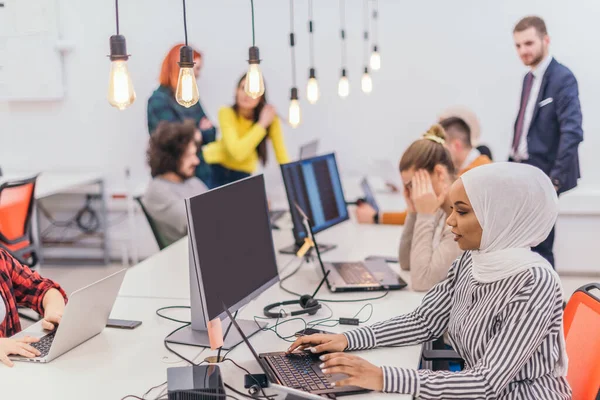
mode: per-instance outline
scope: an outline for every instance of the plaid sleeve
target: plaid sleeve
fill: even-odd
[[[147,114],[149,134],[153,133],[159,123],[164,120],[172,122],[180,122],[181,118],[172,107],[168,98],[163,95],[153,94],[148,101]]]
[[[47,291],[53,288],[58,290],[66,301],[67,297],[63,289],[57,284],[51,280],[43,278],[36,272],[34,272],[28,267],[23,265],[7,253],[1,252],[0,258],[2,256],[10,273],[15,298],[18,305],[30,308],[41,315],[44,315],[43,304],[43,299]]]

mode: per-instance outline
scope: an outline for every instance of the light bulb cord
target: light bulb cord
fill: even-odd
[[[295,49],[294,26],[294,11],[293,0],[290,0],[290,42],[291,52],[292,74],[292,82],[294,89],[296,86],[296,66]]]
[[[183,0],[183,10],[184,28],[185,42],[185,46],[188,46],[187,24],[186,6],[186,2],[187,1]]]
[[[313,0],[309,0],[309,49],[310,65],[313,69],[315,64],[314,61],[314,41],[313,34],[314,36],[313,28],[314,30],[313,19]]]
[[[370,22],[368,9],[369,11],[369,0],[365,0],[363,1],[364,9],[364,53],[365,65],[368,65],[369,53],[369,22]]]
[[[251,9],[252,33],[252,46],[255,47],[255,24],[254,9],[254,5],[253,0],[251,0]]]
[[[345,29],[345,0],[340,0],[340,14],[341,36],[341,50],[342,68],[346,68],[346,52]]]
[[[372,15],[373,21],[372,36],[373,42],[376,46],[377,45],[378,35],[378,0],[374,0],[373,3],[373,10]]]
[[[116,34],[118,35],[120,34],[119,19],[119,13],[118,0],[115,0],[115,5],[116,23]]]

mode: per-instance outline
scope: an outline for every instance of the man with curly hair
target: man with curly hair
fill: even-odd
[[[197,155],[201,139],[200,134],[192,120],[187,120],[182,123],[176,123],[164,121],[160,122],[151,136],[147,153],[147,160],[151,170],[152,179],[142,199],[143,204],[156,224],[162,238],[166,245],[173,243],[187,234],[187,224],[184,199],[200,194],[208,190],[204,183],[195,176],[196,167],[201,163]]]

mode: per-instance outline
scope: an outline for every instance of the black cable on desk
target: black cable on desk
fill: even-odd
[[[156,314],[160,317],[167,320],[180,323],[188,324],[191,322],[189,321],[185,321],[172,318],[164,315],[159,312],[164,310],[171,309],[189,309],[192,307],[188,306],[166,306],[168,307],[163,307],[156,310]]]
[[[198,365],[200,365],[193,362],[180,354],[168,346],[168,344],[167,339],[172,335],[182,329],[192,324],[190,323],[185,323],[185,324],[176,329],[166,336],[163,342],[166,349],[188,363],[193,366]]]

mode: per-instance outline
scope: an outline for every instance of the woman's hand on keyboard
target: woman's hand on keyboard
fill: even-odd
[[[29,358],[33,358],[41,354],[38,350],[29,345],[29,343],[39,342],[39,339],[27,336],[16,339],[4,338],[0,338],[0,361],[9,367],[13,367],[14,363],[9,359],[8,355],[18,355]]]
[[[351,386],[356,386],[372,390],[379,391],[383,391],[383,370],[380,368],[359,357],[345,353],[324,354],[320,357],[323,362],[320,366],[323,373],[327,375],[340,374],[344,374],[349,377],[334,383],[336,387]]]
[[[300,337],[290,346],[287,352],[288,354],[298,349],[299,350],[309,349],[313,353],[336,352],[343,352],[348,346],[348,342],[346,336],[342,334],[314,334]]]

